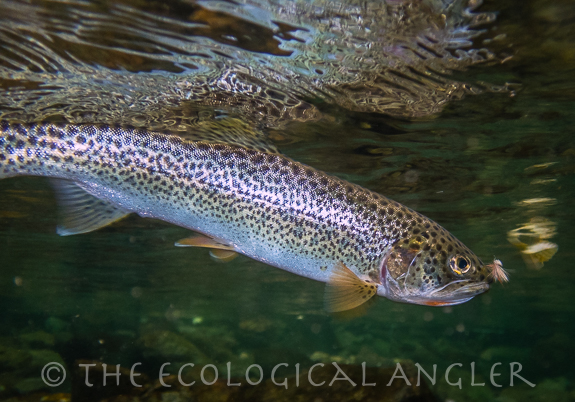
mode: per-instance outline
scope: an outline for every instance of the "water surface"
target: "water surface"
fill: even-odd
[[[232,20],[228,4],[176,3],[170,7],[155,3],[81,3],[32,2],[24,7],[13,1],[0,5],[21,18],[12,24],[41,21],[45,24],[19,31],[1,19],[0,116],[16,120],[46,119],[127,124],[183,132],[201,120],[228,113],[263,126],[285,155],[377,191],[422,213],[442,224],[485,261],[498,258],[511,275],[509,284],[494,284],[488,293],[460,306],[437,308],[402,304],[380,299],[361,317],[342,321],[326,314],[322,308],[324,286],[241,256],[225,265],[212,260],[206,250],[174,248],[173,242],[190,234],[185,229],[133,216],[93,233],[68,237],[56,236],[57,208],[47,179],[17,178],[0,181],[0,301],[0,398],[5,399],[35,392],[70,392],[70,381],[55,390],[38,383],[44,361],[61,361],[70,369],[80,358],[131,367],[137,361],[153,379],[161,362],[179,364],[192,361],[215,364],[223,370],[230,361],[237,377],[253,362],[261,365],[267,375],[278,362],[307,367],[319,361],[391,367],[397,362],[418,362],[427,370],[437,363],[439,378],[432,391],[443,401],[575,401],[571,356],[575,356],[573,287],[575,167],[574,113],[575,9],[570,2],[486,2],[476,12],[498,12],[496,21],[476,27],[486,31],[470,40],[475,48],[486,48],[482,62],[447,63],[441,53],[414,67],[417,76],[433,67],[432,83],[414,84],[412,78],[397,78],[413,84],[403,91],[411,97],[398,108],[368,107],[357,101],[344,102],[350,87],[363,98],[375,82],[390,89],[389,76],[373,74],[365,61],[358,64],[365,83],[353,81],[351,70],[320,80],[318,68],[331,75],[326,59],[307,65],[301,86],[281,84],[281,77],[302,70],[302,64],[287,60],[313,38],[329,36],[302,17],[303,32],[287,25],[274,35],[272,21],[279,15],[293,23],[281,10],[267,9],[257,14],[258,1],[235,16],[260,27]],[[174,87],[185,82],[195,89],[195,70],[222,71],[232,63],[217,55],[219,45],[226,52],[235,47],[242,63],[261,67],[261,80],[282,94],[273,103],[240,91],[231,103],[228,89],[221,90],[215,98],[186,98]],[[558,253],[537,270],[508,240],[508,232],[535,219],[546,219],[557,231],[549,241],[558,245]],[[521,375],[537,386],[533,389],[520,381],[509,387],[509,363],[522,363]],[[448,385],[442,375],[452,363],[463,363],[452,371],[453,382],[462,377],[462,388]],[[415,27],[428,33],[435,19],[415,16]],[[200,64],[194,49],[208,43],[211,56]],[[502,387],[490,384],[491,365],[500,362],[502,376],[495,379]],[[470,363],[476,362],[476,383],[486,382],[484,387],[471,386]],[[251,82],[258,75],[250,70],[239,83]],[[42,44],[50,43],[43,59],[36,57]],[[25,46],[37,47],[13,63]],[[467,22],[451,15],[454,28]],[[38,34],[58,33],[49,40]],[[395,102],[381,92],[378,99]],[[436,38],[450,31],[432,31]],[[410,107],[417,96],[421,107]]]

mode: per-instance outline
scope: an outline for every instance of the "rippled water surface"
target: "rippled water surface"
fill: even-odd
[[[88,400],[139,396],[145,400],[168,400],[167,390],[156,386],[160,364],[171,361],[172,375],[185,362],[217,365],[223,378],[230,361],[232,376],[244,380],[245,368],[257,362],[268,379],[275,364],[287,363],[278,376],[294,375],[296,362],[304,370],[318,362],[394,369],[397,362],[411,370],[416,362],[430,372],[436,363],[439,375],[429,394],[418,394],[415,400],[486,401],[575,401],[574,338],[575,237],[573,207],[575,195],[575,6],[569,1],[487,1],[482,5],[459,2],[390,2],[384,7],[372,2],[181,2],[127,1],[121,2],[11,1],[0,2],[0,118],[16,121],[106,122],[183,133],[206,120],[230,114],[260,127],[287,156],[383,194],[418,211],[442,224],[486,261],[499,258],[511,276],[508,284],[494,284],[489,292],[459,306],[438,308],[401,304],[379,298],[363,316],[343,319],[323,312],[324,285],[242,257],[225,264],[213,260],[205,249],[174,248],[173,243],[190,232],[163,222],[132,216],[97,232],[60,238],[55,232],[57,209],[48,180],[41,178],[13,178],[0,181],[0,399],[35,400],[42,398]],[[39,375],[45,362],[61,362],[71,374],[81,359],[129,368],[138,361],[148,378],[145,396],[126,389],[89,394],[67,379],[59,388],[44,386]],[[314,395],[308,388],[292,389],[303,400],[344,400],[373,398],[349,387],[334,394]],[[206,390],[202,398],[171,388],[170,400],[241,400],[239,394],[227,396],[228,386]],[[539,264],[525,247],[536,245],[557,252],[549,260]],[[521,376],[537,386],[533,387],[516,378],[510,387],[509,364],[521,363]],[[251,398],[282,400],[281,386]],[[455,362],[449,381],[463,380],[461,388],[446,383],[444,370]],[[388,389],[383,400],[408,400]],[[502,375],[489,379],[493,364]],[[475,362],[475,385],[471,377],[471,362]]]

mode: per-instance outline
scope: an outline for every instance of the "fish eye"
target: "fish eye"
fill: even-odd
[[[455,256],[451,258],[450,265],[451,270],[455,273],[459,275],[461,275],[467,273],[471,267],[471,265],[470,261],[467,257],[463,256]]]

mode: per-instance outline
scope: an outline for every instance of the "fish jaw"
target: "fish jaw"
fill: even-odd
[[[450,282],[441,288],[433,290],[427,293],[419,294],[414,293],[408,294],[399,282],[388,276],[385,276],[382,284],[378,289],[378,295],[382,296],[394,301],[413,304],[442,307],[463,304],[478,295],[484,293],[489,290],[490,286],[487,282],[477,282],[465,280]]]
[[[433,291],[422,304],[430,306],[447,306],[461,304],[471,300],[472,298],[489,290],[490,286],[487,282],[462,281],[460,282],[456,281],[448,284],[443,288]],[[458,288],[454,290],[450,289],[457,286]]]

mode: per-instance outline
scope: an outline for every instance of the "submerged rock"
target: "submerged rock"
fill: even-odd
[[[16,383],[14,387],[19,393],[23,394],[27,394],[36,391],[46,389],[44,390],[48,390],[51,388],[45,384],[43,380],[39,377],[33,377],[31,378],[27,378]]]
[[[30,355],[28,351],[22,349],[17,347],[13,347],[12,348],[10,344],[6,345],[3,341],[0,345],[0,372],[4,372],[17,370],[21,367],[24,367],[30,359]]]
[[[61,365],[66,369],[66,365],[60,354],[52,350],[44,349],[29,349],[23,345],[11,343],[7,341],[0,345],[0,398],[3,399],[4,395],[25,394],[40,390],[47,390],[52,389],[42,381],[40,375],[44,366],[49,363],[56,363]]]
[[[499,347],[491,347],[482,352],[480,356],[482,359],[491,362],[508,362],[520,360],[521,361],[526,361],[529,357],[529,351],[528,349],[513,347],[505,347],[501,346]]]
[[[526,385],[522,385],[514,387],[509,387],[504,389],[499,396],[498,401],[505,402],[543,402],[547,401],[560,402],[564,402],[573,401],[575,396],[575,392],[569,390],[569,380],[563,377],[554,378],[546,379],[533,388]]]
[[[34,331],[36,332],[27,333],[20,335],[20,339],[30,347],[38,347],[42,348],[47,347],[51,347],[55,345],[55,339],[53,335],[43,331]]]
[[[266,379],[258,380],[257,369],[252,372],[250,377],[255,386],[247,383],[245,376],[228,379],[221,372],[218,379],[208,386],[202,381],[200,373],[194,369],[193,379],[188,377],[184,381],[197,381],[193,386],[183,386],[177,376],[165,377],[163,386],[157,379],[151,380],[144,375],[137,377],[137,382],[143,386],[138,389],[130,384],[129,369],[121,368],[120,385],[115,386],[115,378],[107,378],[114,380],[113,385],[102,386],[104,369],[100,362],[76,361],[75,368],[79,363],[96,364],[90,370],[89,381],[93,384],[92,388],[85,386],[85,371],[73,371],[73,386],[71,394],[49,394],[45,392],[38,392],[10,399],[11,402],[38,401],[66,402],[73,400],[88,402],[143,402],[214,401],[262,401],[286,402],[299,401],[315,401],[410,402],[440,402],[425,383],[417,385],[417,370],[406,362],[402,362],[403,373],[396,372],[396,366],[384,368],[368,367],[364,369],[359,365],[339,365],[327,363],[323,366],[317,366],[310,369],[302,369],[298,377],[293,366],[277,371],[275,378],[268,378],[272,373],[264,372]],[[115,366],[109,365],[106,371],[115,370]]]
[[[177,359],[177,361],[189,361],[198,363],[207,362],[207,358],[203,352],[191,342],[182,336],[166,330],[153,330],[143,334],[140,338],[142,345],[146,348],[145,353],[152,356],[169,360],[172,359]]]
[[[252,370],[251,381],[257,385],[248,384],[245,377],[236,377],[228,380],[223,372],[211,386],[204,384],[198,371],[194,371],[193,376],[196,383],[191,386],[183,386],[176,376],[165,377],[164,383],[170,387],[162,385],[156,380],[143,384],[142,388],[136,390],[123,386],[104,389],[88,388],[80,389],[74,386],[71,399],[94,402],[105,399],[110,402],[133,402],[209,400],[214,401],[274,401],[278,402],[303,400],[335,402],[339,401],[418,402],[434,402],[439,401],[426,384],[417,385],[417,371],[414,366],[404,362],[402,366],[405,376],[400,378],[395,366],[386,368],[367,367],[364,371],[361,365],[339,365],[327,363],[323,366],[313,367],[311,375],[308,369],[302,369],[298,377],[293,366],[278,370],[274,378],[268,378],[272,373],[264,372],[265,379],[258,383],[258,369]],[[102,372],[100,365],[100,370],[94,370],[92,380],[102,382],[97,378]],[[138,377],[138,382],[142,384],[145,377]],[[83,382],[83,372],[79,378]],[[124,379],[128,382],[129,374]],[[184,380],[191,381],[191,377]]]
[[[79,360],[74,363],[74,368],[72,372],[72,399],[85,402],[94,402],[121,395],[138,397],[149,387],[141,385],[150,382],[145,374],[141,374],[138,370],[133,370],[133,374],[129,368],[119,367],[113,364],[109,364],[104,366],[102,362],[96,361]],[[134,386],[133,381],[142,387]],[[118,377],[110,374],[119,373]]]

